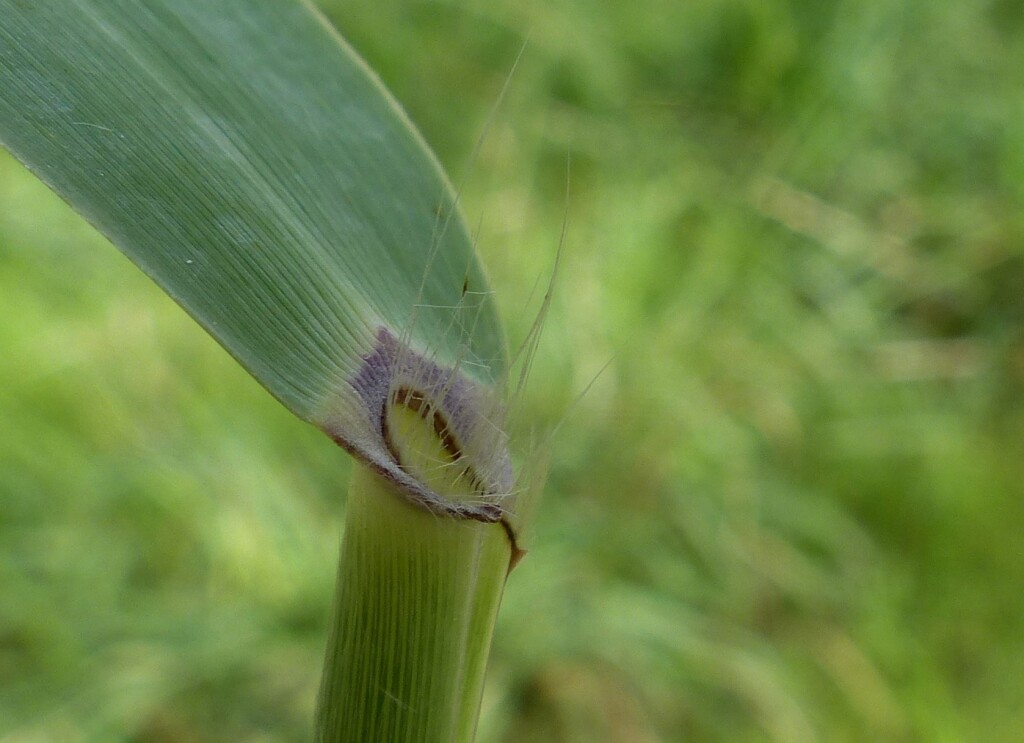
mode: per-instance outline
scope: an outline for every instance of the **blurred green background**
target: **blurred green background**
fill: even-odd
[[[569,225],[563,271],[523,413],[540,430],[554,425],[610,358],[612,362],[567,417],[552,446],[552,471],[528,557],[511,577],[498,627],[481,722],[480,741],[1016,741],[1024,728],[1024,23],[1024,9],[1014,0],[706,0],[426,2],[351,0],[326,6],[331,18],[400,98],[458,184],[514,338],[523,338],[537,304],[526,299],[549,272],[564,216]],[[0,157],[0,743],[307,741],[321,662],[348,468],[343,452],[286,413],[152,284],[5,154]],[[474,147],[525,38],[529,40],[507,95],[475,157]]]

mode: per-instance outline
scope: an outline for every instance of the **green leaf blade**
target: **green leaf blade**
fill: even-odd
[[[504,366],[504,343],[493,305],[484,289],[471,305],[461,296],[465,281],[478,290],[486,286],[450,189],[428,150],[378,82],[317,16],[301,4],[228,1],[210,4],[193,0],[139,4],[115,0],[29,4],[0,0],[0,140],[155,279],[286,405],[302,417],[316,421],[325,402],[358,366],[380,325],[406,335],[410,343],[452,365],[464,359],[464,370],[486,383],[500,377]]]

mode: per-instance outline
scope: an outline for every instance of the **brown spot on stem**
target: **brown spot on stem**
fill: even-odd
[[[526,554],[526,550],[519,548],[516,535],[512,526],[506,517],[503,516],[499,522],[503,528],[510,545],[510,560],[508,570],[508,574],[512,571]]]

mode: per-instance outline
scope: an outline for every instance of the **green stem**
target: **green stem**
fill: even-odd
[[[491,637],[511,557],[511,546],[503,525],[438,516],[409,503],[390,483],[360,464],[353,471],[338,573],[336,600],[319,701],[317,740],[321,743],[402,743],[470,743],[474,737]]]

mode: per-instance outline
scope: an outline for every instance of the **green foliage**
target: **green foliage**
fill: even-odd
[[[473,741],[496,612],[515,546],[513,476],[497,397],[506,377],[506,350],[493,303],[452,192],[439,167],[398,106],[320,15],[298,1],[257,6],[247,2],[57,2],[34,6],[0,0],[0,142],[158,283],[292,412],[316,425],[365,465],[352,480],[336,602],[318,710],[318,742]]]
[[[257,6],[245,1],[149,3],[96,2],[24,4],[6,0],[0,6],[0,141],[176,299],[292,411],[327,428],[339,425],[330,419],[342,390],[384,326],[447,364],[463,361],[467,371],[489,383],[504,370],[504,341],[489,294],[445,178],[399,108],[338,36],[298,1]]]
[[[531,552],[513,574],[503,602],[481,722],[480,740],[1001,741],[1016,739],[1024,703],[1024,619],[1020,610],[1024,403],[1023,117],[1019,116],[1024,30],[1012,2],[574,2],[544,4],[346,3],[330,9],[334,20],[407,108],[452,174],[473,174],[463,194],[506,314],[530,323],[524,300],[549,265],[563,212],[565,155],[573,154],[566,265],[523,419],[554,417],[614,354],[614,361],[562,428]],[[286,415],[168,300],[11,161],[3,161],[0,187],[0,737],[95,741],[308,740],[332,582],[342,485],[337,451]],[[528,30],[531,38],[507,102],[472,164],[470,148]]]

